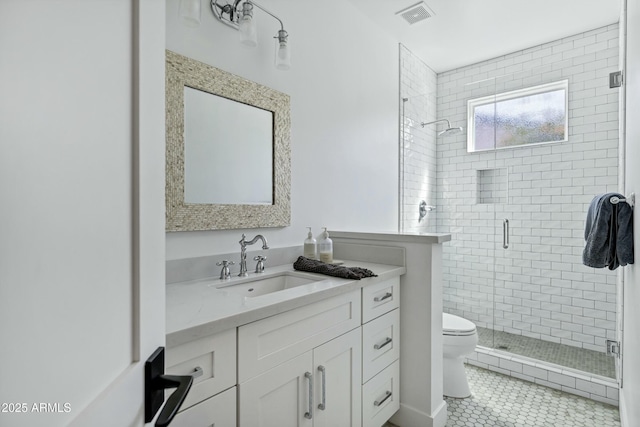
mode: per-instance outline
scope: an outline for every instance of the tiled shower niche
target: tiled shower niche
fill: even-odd
[[[477,170],[477,204],[505,204],[508,200],[508,176],[506,167],[497,169]]]

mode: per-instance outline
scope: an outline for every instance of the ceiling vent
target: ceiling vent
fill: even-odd
[[[401,16],[411,25],[416,23],[428,19],[436,14],[429,8],[425,2],[421,2],[414,5],[404,9],[395,14]]]

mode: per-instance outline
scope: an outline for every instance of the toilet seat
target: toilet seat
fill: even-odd
[[[476,325],[472,322],[466,319],[447,313],[443,313],[443,335],[454,336],[467,336],[472,335],[476,333]]]

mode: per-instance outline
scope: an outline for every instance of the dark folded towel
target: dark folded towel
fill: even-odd
[[[368,277],[378,277],[372,271],[365,268],[355,267],[345,267],[334,264],[330,264],[304,257],[300,255],[293,265],[295,270],[317,273],[342,278],[359,280]]]
[[[633,209],[628,204],[623,202],[616,204],[610,202],[611,197],[624,198],[620,193],[608,193],[594,197],[588,210],[585,228],[585,248],[583,252],[583,264],[595,268],[608,267],[611,271],[618,267],[634,263],[633,236]]]

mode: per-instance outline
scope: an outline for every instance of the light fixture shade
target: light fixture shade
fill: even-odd
[[[250,47],[256,47],[258,43],[257,40],[257,30],[256,23],[253,17],[253,11],[254,5],[249,1],[245,1],[243,4],[242,14],[238,22],[238,27],[240,31],[240,39],[243,44]]]
[[[193,28],[200,26],[201,14],[201,4],[200,0],[180,0],[179,13],[182,22],[185,26]]]
[[[241,43],[247,46],[251,47],[255,47],[258,45],[257,36],[257,32],[256,23],[252,16],[248,15],[245,15],[240,18],[239,24],[240,36]]]
[[[285,30],[279,30],[276,45],[275,61],[275,65],[277,69],[282,70],[289,70],[291,67],[290,51],[287,39],[288,36]]]

